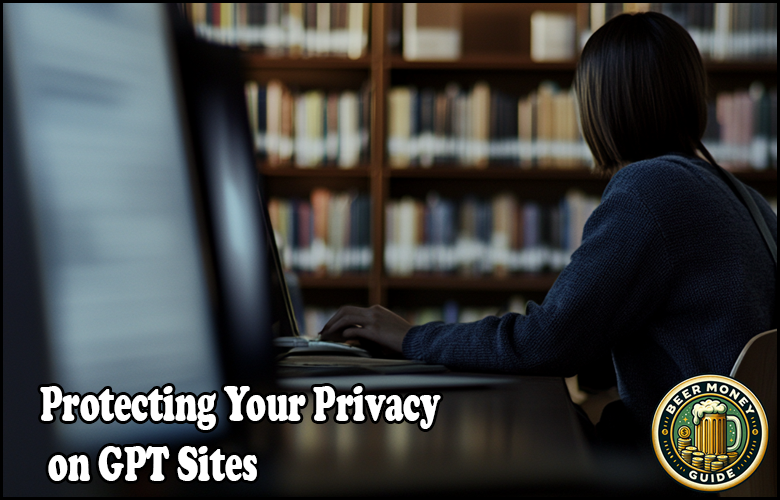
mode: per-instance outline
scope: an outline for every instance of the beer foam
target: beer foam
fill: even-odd
[[[727,409],[726,405],[718,400],[709,400],[695,404],[692,410],[693,420],[694,425],[698,425],[702,417],[706,414],[719,414],[726,413]]]

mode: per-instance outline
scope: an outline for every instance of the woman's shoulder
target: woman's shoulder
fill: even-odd
[[[676,154],[671,154],[632,163],[618,171],[609,182],[604,194],[606,196],[613,192],[622,191],[640,197],[648,203],[655,199],[663,199],[668,201],[670,196],[677,194],[683,194],[702,185],[703,178],[712,178],[715,174],[707,168],[709,164],[702,159]]]

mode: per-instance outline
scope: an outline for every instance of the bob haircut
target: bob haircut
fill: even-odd
[[[687,31],[673,20],[659,13],[620,14],[605,24],[592,35],[584,47],[575,75],[574,90],[579,106],[579,117],[583,135],[594,157],[596,170],[610,174],[631,163],[673,152],[695,155],[698,149],[713,165],[714,161],[701,142],[707,122],[707,79],[700,53]]]

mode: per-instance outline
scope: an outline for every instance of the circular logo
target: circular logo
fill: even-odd
[[[716,375],[705,375],[691,378],[679,384],[666,394],[657,408],[653,421],[652,436],[656,456],[666,471],[681,484],[700,491],[721,491],[735,486],[748,478],[761,463],[768,443],[768,431],[766,415],[756,396],[744,385],[732,378]]]

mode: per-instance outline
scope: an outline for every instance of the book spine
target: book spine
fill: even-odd
[[[331,54],[331,3],[317,3],[316,6],[317,11],[316,18],[315,39],[314,54],[321,56],[326,56]]]
[[[277,80],[271,80],[266,87],[266,93],[267,107],[265,121],[266,119],[266,148],[269,164],[275,166],[281,163],[282,120],[283,110],[283,97],[284,91],[283,84]],[[264,117],[257,117],[260,122]]]
[[[368,41],[368,28],[367,24],[369,4],[363,3],[349,3],[347,13],[346,44],[346,55],[351,59],[358,59],[365,54]]]
[[[265,30],[264,28],[265,39],[263,44],[268,55],[275,56],[279,56],[284,55],[284,32],[282,26],[282,11],[281,4],[277,3],[265,3]]]
[[[287,34],[287,44],[288,54],[292,57],[299,57],[303,54],[305,45],[304,7],[304,3],[289,3],[288,16],[286,20],[285,27]]]

